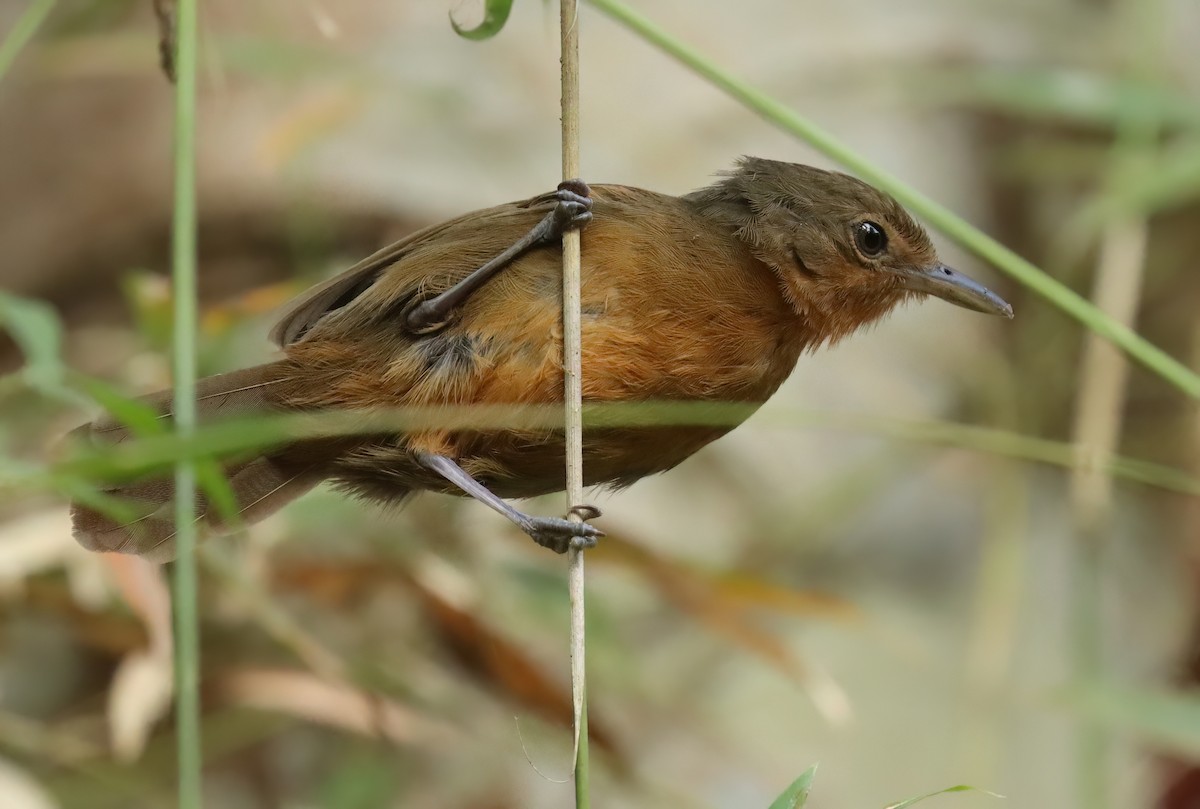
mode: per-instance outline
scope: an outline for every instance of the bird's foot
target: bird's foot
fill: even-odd
[[[556,205],[531,231],[493,258],[444,291],[430,298],[415,297],[402,312],[401,317],[405,329],[413,335],[428,335],[443,329],[449,322],[455,310],[463,304],[486,282],[532,248],[562,239],[565,232],[582,228],[592,219],[590,189],[584,181],[576,179],[562,182],[555,193]]]
[[[592,219],[592,203],[589,186],[582,179],[571,179],[560,183],[555,194],[558,202],[552,214],[550,238],[560,238],[564,232],[584,228]]]
[[[569,515],[574,516],[577,520],[549,517],[537,517],[526,515],[519,523],[520,527],[538,544],[560,554],[572,548],[585,549],[596,546],[598,538],[605,536],[603,532],[585,521],[601,516],[600,510],[590,505],[583,505],[570,508]]]

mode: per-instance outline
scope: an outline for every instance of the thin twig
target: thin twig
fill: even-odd
[[[566,493],[568,510],[574,514],[573,519],[582,519],[574,510],[583,500],[580,274],[581,260],[581,241],[579,230],[571,230],[563,236],[563,317],[565,390],[564,395],[566,457]],[[574,718],[574,763],[576,808],[589,806],[588,783],[589,779],[586,695],[584,583],[584,557],[581,549],[574,547],[569,551],[569,584],[571,611],[571,665]],[[561,48],[562,172],[564,180],[580,177],[579,140],[579,108],[578,25],[576,0],[560,0]]]

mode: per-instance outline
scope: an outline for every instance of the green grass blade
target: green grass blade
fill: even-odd
[[[1161,81],[1126,75],[1109,75],[1100,69],[1088,70],[1075,67],[963,67],[949,72],[943,68],[914,71],[904,82],[919,101],[989,111],[1024,117],[1039,123],[1051,122],[1108,128],[1115,127],[1134,110],[1152,115],[1166,127],[1194,130],[1200,127],[1200,107],[1185,93],[1167,86]]]
[[[769,809],[800,809],[806,804],[817,768],[815,763],[800,776],[778,797],[772,803]]]
[[[87,377],[79,376],[78,385],[110,416],[126,427],[136,436],[165,435],[169,426],[169,422],[159,417],[157,411],[144,401],[126,396],[105,382]]]
[[[472,408],[410,407],[368,414],[356,411],[277,415],[206,424],[190,436],[144,434],[113,447],[94,448],[80,447],[49,469],[30,474],[12,472],[0,478],[0,487],[33,488],[51,484],[57,478],[83,478],[112,483],[166,471],[178,458],[209,459],[261,450],[297,439],[358,434],[366,428],[398,432],[433,428],[496,429],[554,428],[560,415],[556,407]],[[821,429],[848,432],[936,447],[941,446],[1069,469],[1099,462],[1109,474],[1125,480],[1191,496],[1200,496],[1200,480],[1186,471],[1138,459],[1117,456],[1094,459],[1082,455],[1073,444],[954,422],[905,420],[882,415],[768,407],[751,422],[760,429]],[[598,404],[585,406],[585,424],[626,427],[666,424],[689,425],[736,425],[746,418],[743,406],[690,402],[649,402],[633,404]]]
[[[175,99],[174,202],[172,233],[172,269],[174,312],[173,351],[173,421],[177,435],[184,439],[195,431],[196,345],[197,324],[196,265],[196,151],[195,147],[197,78],[197,0],[178,0],[175,65],[177,78]],[[202,809],[199,685],[199,657],[195,505],[196,463],[186,459],[179,461],[175,474],[175,511],[177,560],[174,566],[175,671],[176,679],[178,762],[179,769],[178,790],[180,809]]]
[[[945,794],[963,792],[982,792],[993,797],[1003,797],[997,794],[966,785],[957,785],[902,801],[898,803],[890,804],[884,809],[906,809],[930,798]]]
[[[1116,322],[1085,299],[949,210],[851,149],[831,134],[771,97],[721,69],[706,58],[618,0],[588,0],[591,4],[776,126],[802,140],[867,181],[887,192],[942,233],[1003,271],[1094,332],[1102,336],[1127,353],[1130,357],[1193,398],[1200,398],[1200,376],[1132,330]]]
[[[19,54],[32,38],[53,9],[56,0],[33,0],[16,22],[13,28],[0,44],[0,79],[1,81]]]

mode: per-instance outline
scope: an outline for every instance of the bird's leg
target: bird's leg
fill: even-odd
[[[570,547],[587,548],[595,546],[597,539],[605,534],[586,522],[576,522],[561,518],[537,517],[521,512],[493,493],[476,480],[449,457],[427,452],[416,452],[415,457],[422,466],[438,474],[470,496],[507,517],[540,545],[559,553],[565,553]],[[600,516],[600,511],[593,506],[578,506],[571,509],[571,513],[585,520]]]
[[[557,204],[536,226],[512,245],[448,289],[434,297],[419,302],[407,310],[404,316],[404,327],[414,334],[426,334],[436,331],[445,325],[452,311],[463,303],[485,283],[512,262],[528,251],[544,244],[558,240],[567,231],[583,227],[592,219],[590,189],[581,179],[563,181],[556,190]]]

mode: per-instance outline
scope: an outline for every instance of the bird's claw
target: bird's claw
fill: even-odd
[[[531,517],[521,527],[538,544],[560,554],[565,553],[571,548],[582,549],[594,547],[597,543],[598,538],[603,537],[604,533],[588,523],[553,517]],[[581,508],[587,509],[589,513],[599,516],[599,511],[591,507],[577,507],[571,511],[576,514],[576,509]]]
[[[602,513],[598,507],[588,504],[579,504],[571,507],[568,511],[568,517],[576,517],[579,521],[584,522],[601,517]]]
[[[592,203],[589,186],[582,179],[572,179],[560,183],[555,193],[558,201],[552,215],[555,235],[560,236],[569,230],[580,229],[587,225],[592,219]]]
[[[590,188],[586,182],[579,178],[566,179],[558,185],[556,189],[557,192],[568,192],[573,195],[582,198],[588,199],[588,203],[590,206]]]

